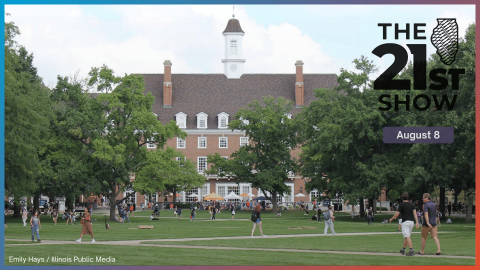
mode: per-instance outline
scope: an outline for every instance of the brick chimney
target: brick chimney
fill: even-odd
[[[172,106],[172,87],[171,70],[172,62],[171,64],[170,60],[165,60],[164,65],[164,72],[163,93],[163,108],[171,108]]]
[[[300,60],[299,60],[295,63],[296,69],[296,74],[295,93],[295,99],[296,107],[299,108],[303,106],[304,104],[304,91],[303,72],[303,65],[304,63]]]

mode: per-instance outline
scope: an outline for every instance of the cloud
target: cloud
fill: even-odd
[[[167,5],[151,6],[147,5],[131,6],[76,6],[72,5],[58,6],[9,6],[5,10],[13,15],[5,19],[12,19],[19,27],[22,33],[16,40],[34,54],[34,63],[45,83],[51,87],[55,84],[57,75],[65,76],[72,75],[79,70],[81,77],[86,77],[91,67],[96,67],[106,64],[120,75],[127,73],[163,73],[163,61],[172,60],[174,73],[223,73],[223,66],[221,60],[224,56],[224,38],[222,33],[232,14],[232,6],[173,6]],[[264,27],[248,15],[242,6],[236,6],[235,14],[245,32],[243,54],[246,61],[244,73],[295,73],[295,60],[304,60],[306,73],[331,72],[335,62],[323,52],[321,46],[297,27],[289,23]]]

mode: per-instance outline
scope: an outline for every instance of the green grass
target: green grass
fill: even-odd
[[[23,241],[7,241],[5,248],[5,265],[24,265],[9,261],[10,256],[18,256],[22,254],[47,258],[54,256],[62,257],[87,256],[94,258],[94,262],[90,263],[73,262],[69,263],[54,263],[50,261],[47,265],[217,265],[409,265],[474,265],[475,259],[452,259],[439,257],[431,258],[417,256],[410,258],[391,256],[384,258],[373,255],[352,255],[299,252],[232,250],[224,249],[229,247],[256,248],[278,248],[296,250],[336,251],[397,253],[403,242],[401,233],[382,235],[340,235],[343,233],[382,232],[396,232],[399,223],[382,224],[383,215],[377,214],[374,226],[368,226],[364,219],[355,218],[336,212],[335,230],[339,235],[334,237],[305,237],[283,238],[210,240],[171,242],[156,242],[162,245],[172,245],[172,248],[143,246],[112,246],[104,247],[99,245],[77,244],[73,242],[80,235],[81,225],[65,225],[66,221],[59,219],[58,225],[54,226],[50,217],[41,216],[42,227],[40,233],[42,240],[53,240],[72,241],[71,245],[43,245],[44,249],[30,241],[31,235],[30,227],[23,227],[20,218],[7,217],[8,227],[5,231],[5,239],[17,239]],[[197,221],[193,222],[189,220],[190,211],[186,210],[180,222],[173,217],[173,212],[163,210],[159,221],[149,221],[150,211],[136,212],[130,223],[121,224],[109,221],[111,229],[105,230],[103,215],[92,215],[98,221],[92,223],[96,241],[142,240],[242,236],[249,236],[253,227],[250,219],[250,211],[238,211],[234,221],[229,220],[231,216],[228,210],[216,215],[217,221],[210,221],[208,211],[197,211]],[[262,213],[262,217],[264,233],[268,235],[323,234],[324,224],[312,221],[300,211],[282,211],[283,216],[278,218],[272,213]],[[442,255],[475,256],[475,224],[465,224],[464,219],[453,218],[453,224],[442,224],[439,236],[442,247]],[[180,248],[174,245],[209,246],[224,248],[220,251],[215,250]],[[425,252],[433,255],[436,251],[434,241],[429,237]],[[105,263],[95,262],[95,256],[99,256],[116,258],[116,263],[109,262]],[[415,251],[420,250],[420,233],[412,236]],[[154,229],[136,229],[138,225],[154,225]],[[318,227],[318,229],[304,229],[292,230],[287,227]],[[85,235],[83,241],[89,241],[91,236]],[[394,214],[387,214],[388,219]],[[258,228],[255,235],[259,235]]]

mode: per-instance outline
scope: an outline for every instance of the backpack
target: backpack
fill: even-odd
[[[256,222],[258,218],[258,216],[257,212],[253,212],[251,217],[251,221],[254,222]]]
[[[330,220],[330,211],[325,211],[323,214],[324,219],[325,221]]]

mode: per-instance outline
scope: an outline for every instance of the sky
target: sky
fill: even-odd
[[[364,55],[379,67],[379,73],[372,75],[373,80],[393,63],[394,55],[386,55],[380,58],[372,54],[374,48],[384,43],[396,43],[401,45],[422,43],[427,45],[427,55],[435,53],[435,48],[431,45],[430,38],[439,18],[457,18],[459,37],[463,37],[468,25],[475,22],[475,7],[471,5],[291,5],[236,5],[234,11],[232,5],[38,5],[5,5],[5,12],[12,14],[5,18],[6,22],[14,21],[22,33],[15,39],[34,55],[34,63],[46,86],[54,87],[58,76],[74,76],[77,72],[79,78],[87,78],[89,69],[105,64],[119,76],[132,73],[163,73],[163,62],[169,59],[172,63],[172,73],[223,73],[224,43],[223,31],[234,12],[244,32],[243,43],[244,73],[295,73],[295,62],[301,59],[304,63],[304,73],[331,73],[340,74],[340,69],[354,70],[353,60]],[[387,32],[387,40],[383,39],[380,23],[398,23],[401,30],[410,24],[411,34],[409,41],[403,34],[396,41],[392,25]],[[425,40],[413,40],[413,23],[425,23]]]

